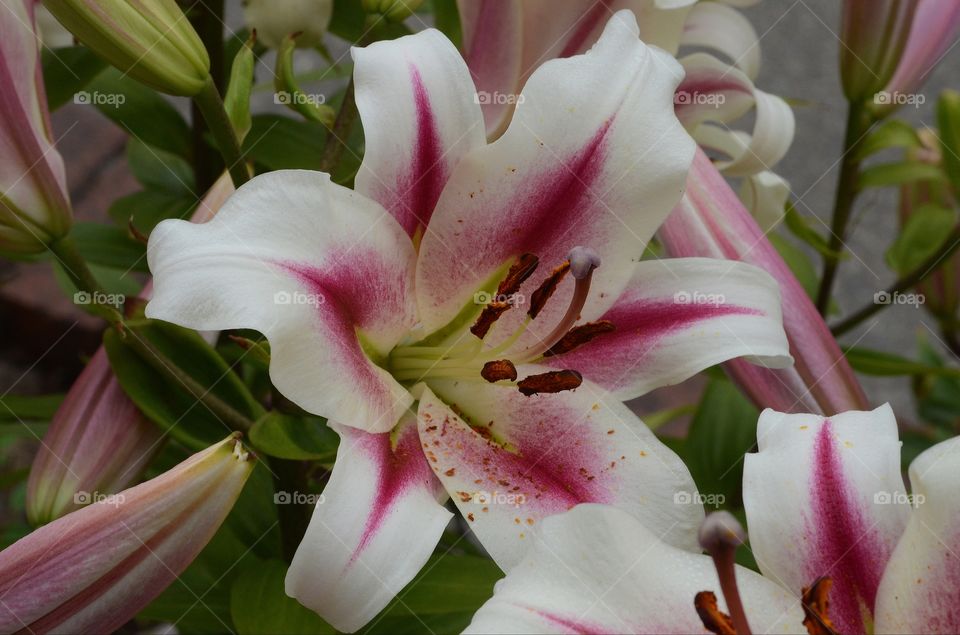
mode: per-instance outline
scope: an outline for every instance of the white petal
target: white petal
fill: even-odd
[[[841,633],[865,632],[885,565],[907,521],[909,507],[904,504],[904,487],[900,471],[900,446],[894,414],[887,404],[871,412],[851,411],[826,419],[816,415],[791,415],[765,410],[758,424],[758,453],[745,456],[743,494],[752,549],[762,572],[796,594],[824,574],[833,578],[829,615]]]
[[[420,399],[419,422],[421,437],[431,466],[481,542],[500,567],[507,571],[523,557],[544,518],[567,510],[583,501],[611,504],[635,514],[667,543],[697,552],[696,531],[704,515],[692,478],[680,458],[662,443],[626,406],[587,381],[574,391],[525,397],[513,386],[433,380]],[[546,369],[530,366],[518,368],[521,376]]]
[[[367,356],[387,354],[416,321],[413,293],[414,249],[397,223],[375,202],[331,182],[328,175],[318,172],[287,170],[261,175],[239,189],[212,220],[201,225],[170,219],[157,226],[149,239],[148,258],[154,278],[154,293],[146,315],[200,330],[255,329],[265,334],[271,345],[271,380],[283,394],[308,411],[352,425],[367,425],[370,431],[389,431],[412,401],[410,394]]]
[[[875,615],[875,633],[960,633],[960,608],[957,603],[957,590],[960,583],[960,494],[960,438],[954,438],[929,448],[913,461],[909,471],[915,507],[906,528],[888,564],[878,591]]]
[[[429,29],[419,33],[350,50],[356,65],[354,75],[357,106],[363,124],[365,143],[364,159],[356,178],[356,191],[377,201],[393,215],[408,234],[413,236],[427,225],[442,190],[455,166],[466,153],[486,143],[482,113],[467,66],[453,44],[437,30]]]
[[[342,437],[334,469],[287,574],[286,593],[317,613],[340,631],[354,632],[376,616],[421,569],[433,551],[452,515],[439,501],[447,497],[442,487],[432,474],[421,449],[415,420],[412,414],[402,420],[391,442],[391,433],[371,434],[353,428],[332,424]]]
[[[756,79],[760,65],[760,50],[758,37],[750,22],[737,9],[715,2],[699,2],[692,9],[687,16],[681,41],[682,45],[711,48],[722,53],[752,80]]]
[[[788,182],[773,172],[764,171],[744,179],[738,194],[745,206],[757,221],[764,233],[772,231],[783,219],[786,213],[785,207],[790,195],[790,187]]]
[[[482,606],[465,632],[473,634],[514,633],[697,633],[706,632],[694,608],[694,596],[703,590],[716,593],[721,610],[727,612],[711,557],[682,550],[661,541],[661,537],[629,514],[609,506],[587,504],[546,520],[526,558],[496,585],[494,597]],[[737,567],[737,581],[753,633],[804,633],[802,610],[797,599],[773,583],[746,568]]]

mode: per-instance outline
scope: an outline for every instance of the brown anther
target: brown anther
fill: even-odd
[[[539,262],[538,258],[534,254],[526,253],[518,257],[509,270],[506,276],[500,283],[497,290],[498,299],[502,299],[518,293],[523,283],[533,274],[537,267]]]
[[[570,263],[568,259],[554,269],[551,273],[531,295],[530,306],[527,312],[531,319],[535,319],[555,291],[557,287],[566,275],[570,267]]]
[[[738,635],[733,625],[732,619],[718,608],[716,595],[712,592],[708,591],[703,591],[696,594],[694,601],[695,608],[705,628],[713,633],[720,635]]]
[[[517,383],[519,391],[526,396],[542,393],[556,393],[577,388],[582,384],[582,376],[579,372],[572,370],[558,370],[529,376]]]
[[[588,323],[575,327],[566,333],[557,343],[552,346],[544,353],[544,357],[548,357],[562,354],[568,352],[585,344],[600,335],[614,331],[615,327],[613,323],[609,321],[603,320],[600,321]]]
[[[480,339],[484,338],[489,330],[501,315],[511,307],[510,303],[506,302],[494,301],[486,305],[477,319],[475,323],[471,326],[470,331]]]
[[[829,593],[832,586],[832,579],[823,575],[809,586],[802,589],[802,604],[805,615],[803,622],[809,635],[837,635],[836,628],[828,616],[829,606]]]
[[[491,383],[503,380],[515,381],[518,375],[514,364],[507,358],[502,360],[496,360],[485,363],[481,371],[482,378]]]

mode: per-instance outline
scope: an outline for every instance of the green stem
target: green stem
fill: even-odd
[[[308,504],[299,501],[308,494],[306,471],[306,464],[302,462],[269,457],[269,466],[274,475],[275,493],[286,493],[286,502],[277,506],[278,518],[280,525],[282,555],[287,562],[291,562],[306,532],[313,508]]]
[[[89,298],[84,304],[88,311],[112,323],[117,323],[123,319],[118,307],[112,305],[101,303],[100,297],[105,295],[103,289],[90,269],[85,259],[79,251],[73,238],[68,235],[48,244],[48,248],[58,260],[62,268],[79,291],[88,293]]]
[[[960,224],[953,229],[942,247],[919,266],[899,279],[884,292],[891,298],[919,284],[946,262],[960,247]],[[836,336],[842,335],[889,305],[875,302],[864,307],[840,322],[831,328],[832,333]]]
[[[871,114],[860,105],[851,103],[849,107],[840,173],[835,198],[828,252],[824,254],[824,268],[817,296],[816,304],[821,315],[826,315],[830,303],[832,292],[843,249],[846,231],[858,192],[858,183],[861,160],[859,156],[859,146],[872,121]]]
[[[210,60],[210,74],[218,91],[223,92],[224,65],[222,19],[223,9],[223,0],[208,0],[193,6],[190,16],[195,29],[208,52]],[[197,103],[195,101],[192,105],[192,126],[193,166],[196,191],[201,193],[207,191],[223,170],[223,163],[216,151],[207,141],[206,137],[209,128]]]
[[[319,169],[323,172],[331,173],[338,163],[346,147],[353,126],[358,115],[355,98],[354,85],[352,76],[346,88],[343,100],[332,127],[328,131]]]
[[[200,93],[194,96],[194,102],[202,114],[215,140],[235,186],[239,187],[249,180],[249,173],[236,135],[225,109],[219,92],[212,78],[210,76]]]

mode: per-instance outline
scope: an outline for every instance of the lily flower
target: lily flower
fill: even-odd
[[[686,467],[621,402],[689,377],[704,368],[741,355],[776,367],[790,364],[776,286],[770,277],[751,266],[700,259],[640,262],[648,241],[680,196],[695,144],[676,119],[671,98],[683,71],[669,55],[641,43],[633,14],[617,12],[589,53],[544,64],[530,77],[509,129],[489,146],[467,66],[451,42],[435,29],[354,50],[356,98],[367,146],[354,192],[333,183],[324,172],[278,171],[261,175],[239,189],[214,219],[203,225],[165,220],[152,233],[147,251],[156,289],[146,315],[201,330],[248,328],[263,332],[271,343],[270,377],[279,391],[309,412],[326,417],[342,439],[333,473],[287,576],[287,591],[343,632],[358,629],[384,607],[427,561],[451,515],[442,504],[451,497],[495,561],[505,570],[519,561],[541,519],[582,502],[605,502],[634,511],[676,544],[694,544],[702,508],[673,504],[673,491],[696,491]]]
[[[960,510],[957,486],[960,469],[960,437],[944,441],[921,453],[909,467],[911,494],[907,495],[900,469],[900,444],[893,412],[886,404],[872,412],[848,412],[833,417],[765,411],[758,422],[758,452],[745,456],[743,492],[753,554],[764,577],[738,567],[721,563],[709,542],[702,542],[716,563],[716,573],[709,557],[667,546],[629,514],[604,506],[583,506],[546,520],[537,545],[497,586],[494,596],[478,612],[466,633],[640,632],[685,633],[702,631],[693,613],[696,594],[719,590],[728,579],[734,586],[723,590],[726,599],[743,605],[750,632],[808,632],[801,625],[804,615],[815,623],[809,633],[956,633],[960,627],[955,598],[960,566],[956,526]],[[729,602],[715,609],[728,614]]]
[[[747,210],[707,156],[698,150],[688,177],[686,192],[674,211],[660,229],[657,235],[672,257],[700,257],[721,258],[749,263],[763,269],[777,280],[783,305],[784,326],[795,362],[792,367],[779,369],[762,368],[734,359],[724,365],[725,370],[760,408],[772,408],[786,412],[813,412],[831,415],[842,411],[867,409],[868,401],[854,373],[832,334],[806,292],[753,217]]]
[[[11,256],[36,254],[67,234],[73,222],[62,157],[55,148],[41,73],[40,56],[34,18],[35,1],[30,0],[14,0],[5,3],[0,13],[0,158],[0,253]]]
[[[0,553],[0,633],[110,633],[121,627],[164,590],[188,566],[214,535],[234,504],[255,463],[234,435],[196,454],[160,476],[71,513],[39,528]]]

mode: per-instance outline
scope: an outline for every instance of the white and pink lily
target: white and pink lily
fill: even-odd
[[[635,513],[670,542],[687,548],[703,514],[698,505],[674,505],[673,493],[696,491],[687,469],[621,401],[685,379],[711,365],[742,355],[773,367],[790,364],[776,284],[752,266],[701,259],[641,261],[646,244],[680,197],[695,145],[674,115],[673,93],[684,72],[669,55],[641,43],[633,14],[617,12],[589,53],[543,64],[530,76],[508,130],[488,146],[480,106],[466,65],[452,44],[435,29],[353,50],[356,94],[367,146],[354,191],[332,183],[326,173],[278,170],[258,177],[239,189],[214,219],[203,226],[168,220],[153,230],[148,251],[156,289],[146,315],[198,329],[257,329],[271,341],[271,380],[284,395],[308,411],[327,417],[342,440],[332,475],[287,577],[287,591],[342,631],[355,631],[381,610],[427,561],[452,515],[443,504],[450,497],[494,559],[505,570],[519,562],[544,518],[584,502],[603,502]]]
[[[886,405],[873,411],[848,412],[832,417],[764,411],[758,425],[759,452],[745,456],[743,491],[753,553],[764,577],[738,567],[736,575],[741,600],[751,632],[803,632],[804,606],[812,608],[803,594],[818,580],[829,577],[829,605],[817,607],[827,626],[839,633],[957,633],[960,626],[956,597],[960,568],[960,496],[960,437],[945,441],[923,452],[909,467],[912,494],[907,495],[900,469],[900,443],[892,410]],[[721,590],[711,558],[669,546],[629,514],[603,506],[579,506],[570,512],[547,520],[534,548],[498,586],[494,597],[477,613],[467,633],[501,633],[702,632],[693,604],[696,592]]]

